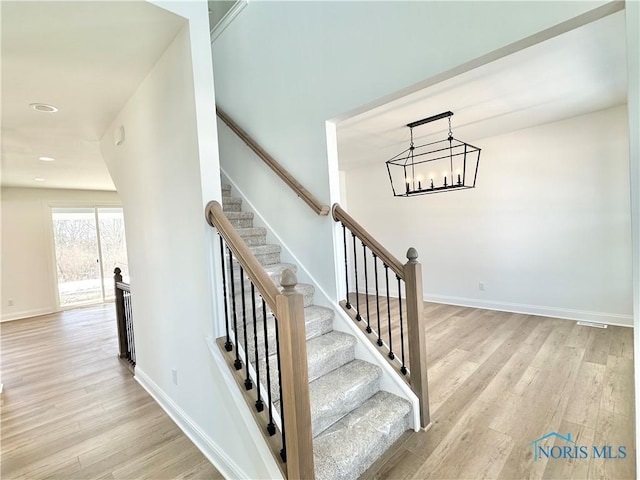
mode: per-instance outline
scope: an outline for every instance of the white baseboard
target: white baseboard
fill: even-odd
[[[534,315],[578,321],[583,321],[600,323],[615,326],[633,327],[633,317],[630,315],[625,315],[602,312],[597,312],[536,305],[520,304],[507,302],[489,301],[460,297],[428,294],[424,296],[424,301],[429,302],[477,308],[515,313]]]
[[[55,308],[46,307],[48,308],[43,308],[31,310],[12,313],[3,314],[0,320],[0,323],[32,317],[50,314],[58,312]]]
[[[188,415],[169,398],[160,387],[143,372],[140,368],[136,366],[134,378],[154,399],[168,415],[225,478],[249,478],[249,476],[238,467],[214,441],[209,437],[190,419]]]

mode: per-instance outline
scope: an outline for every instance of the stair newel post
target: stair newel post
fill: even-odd
[[[282,273],[281,284],[284,289],[282,294],[276,296],[277,316],[280,347],[282,400],[284,409],[284,423],[286,427],[286,438],[285,442],[287,475],[288,479],[314,479],[313,449],[310,405],[303,296],[293,290],[297,284],[297,277],[289,268]]]
[[[423,428],[427,427],[430,422],[426,351],[425,324],[423,314],[423,294],[422,265],[417,261],[418,253],[412,246],[407,252],[408,261],[404,266],[405,285],[406,291],[408,337],[410,365],[410,383],[420,402],[420,421]]]
[[[125,321],[125,314],[124,295],[122,290],[118,287],[118,283],[123,281],[120,268],[116,267],[114,270],[114,289],[115,295],[116,317],[118,335],[119,353],[119,358],[125,358],[127,355],[127,333]]]

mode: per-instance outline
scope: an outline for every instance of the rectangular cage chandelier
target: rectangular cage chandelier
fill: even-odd
[[[394,196],[399,197],[405,197],[456,190],[475,188],[481,149],[453,137],[451,126],[451,118],[454,112],[448,111],[413,122],[406,125],[410,130],[410,143],[409,147],[386,162],[389,177]],[[447,118],[449,123],[449,129],[447,138],[442,140],[415,146],[412,128]]]

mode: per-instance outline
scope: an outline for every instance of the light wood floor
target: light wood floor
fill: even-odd
[[[16,478],[31,479],[167,479],[186,478],[219,479],[223,478],[155,402],[137,383],[117,358],[117,341],[113,305],[103,305],[34,318],[4,323],[0,326],[3,393],[1,397],[1,464],[0,477],[4,480]]]
[[[365,474],[365,478],[459,479],[592,478],[620,479],[635,478],[632,329],[612,326],[605,330],[577,326],[570,321],[425,303],[432,423],[429,432],[409,433]],[[41,479],[222,478],[116,359],[117,344],[112,305],[108,305],[1,324],[3,394],[1,418],[1,478]],[[532,440],[552,431],[571,433],[579,445],[626,445],[627,459],[533,460]],[[395,345],[399,347],[399,332],[393,331]],[[380,312],[386,319],[386,302]]]
[[[570,478],[636,479],[635,454],[633,360],[633,329],[621,327],[597,328],[581,326],[572,321],[426,303],[425,308],[432,427],[426,432],[409,432],[365,474],[363,478],[390,479],[503,479]],[[563,435],[570,433],[579,446],[626,446],[626,459],[534,459],[532,441],[554,430]],[[384,326],[387,317],[386,300],[381,299],[381,321],[384,341],[388,333]],[[391,329],[395,350],[399,352],[399,330]],[[397,300],[390,299],[392,319],[398,312]],[[374,300],[370,298],[370,313],[375,311]],[[365,299],[361,298],[362,311]]]

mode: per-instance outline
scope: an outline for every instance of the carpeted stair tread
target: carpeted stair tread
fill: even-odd
[[[357,341],[354,336],[338,331],[332,331],[307,341],[308,373],[308,378],[310,382],[354,360],[355,356],[355,346]]]
[[[226,212],[240,212],[242,207],[242,199],[238,197],[226,196],[222,196],[222,202],[223,210],[226,214]]]
[[[310,397],[313,436],[316,436],[359,405],[378,391],[380,386],[381,369],[376,365],[356,359],[338,368],[310,383],[309,389]]]
[[[310,382],[354,360],[356,339],[351,335],[336,331],[332,331],[323,335],[307,340],[307,354],[308,376]],[[269,367],[272,380],[272,400],[279,407],[280,396],[277,382],[278,376],[278,365],[275,353],[275,344],[269,343]],[[267,366],[264,360],[264,348],[263,353],[259,353],[260,362],[259,369],[260,377],[264,380],[260,382],[266,387],[266,376]],[[250,328],[247,334],[251,333],[251,337],[248,342],[250,353],[250,361],[255,369],[255,356],[253,348],[253,332]],[[239,334],[242,344],[244,338]]]
[[[305,321],[305,331],[307,340],[320,336],[332,331],[332,327],[334,314],[333,310],[323,307],[312,305],[304,309]],[[267,308],[267,336],[269,353],[272,354],[276,352],[275,333],[275,319]],[[258,334],[258,346],[259,358],[263,358],[265,354],[264,326],[262,323],[262,305],[256,311]],[[253,319],[251,311],[248,318],[249,326],[247,333],[248,343],[253,353],[255,347],[254,342]],[[238,337],[243,343],[244,337],[244,329],[241,321],[237,324],[238,332]],[[230,331],[233,336],[233,324],[230,322]],[[238,312],[238,304],[236,308]]]
[[[311,339],[329,332],[333,329],[333,320],[335,313],[333,310],[325,307],[314,305],[312,305],[305,308],[305,318],[306,338]]]
[[[312,305],[315,288],[309,284],[298,284],[294,289],[295,292],[303,295],[304,306],[305,308]],[[247,314],[251,319],[253,321],[252,313],[248,312],[251,307],[252,296],[251,293],[251,284],[247,281],[245,281],[244,288],[244,295],[245,307],[247,310]],[[242,299],[243,295],[241,290],[235,288],[235,294],[236,308],[240,308],[242,304]],[[255,293],[255,303],[257,307],[262,308],[262,300],[257,290]],[[234,282],[236,281],[234,277]],[[282,287],[280,289],[282,292]]]
[[[263,265],[264,269],[278,287],[280,284],[282,272],[286,269],[291,269],[294,273],[297,271],[297,267],[295,265],[287,263],[278,263],[274,264],[268,265]],[[239,265],[235,263],[234,274],[234,285],[237,290],[240,286]],[[245,283],[245,288],[250,288],[249,278],[245,271],[244,277]]]
[[[379,391],[360,406],[314,438],[314,463],[317,480],[355,480],[371,466],[411,425],[411,406],[409,402],[388,392]]]
[[[259,227],[253,227],[249,228],[236,228],[237,233],[238,233],[248,246],[255,246],[262,245],[266,244],[266,236],[267,232],[265,228]]]
[[[225,215],[233,226],[236,228],[251,228],[253,225],[254,214],[251,212],[244,212],[240,211],[238,212],[234,212],[224,211]]]
[[[276,264],[280,263],[280,258],[281,246],[274,244],[264,244],[266,245],[251,246],[249,247],[260,263],[264,266],[269,265]]]

